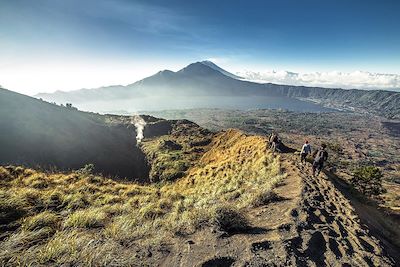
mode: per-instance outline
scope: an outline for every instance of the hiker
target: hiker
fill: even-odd
[[[304,146],[303,144],[301,151],[300,156],[301,165],[302,164],[306,163],[306,158],[308,154],[311,154],[311,147],[308,141],[309,140],[305,140]]]
[[[275,132],[272,132],[271,137],[270,135],[269,141],[270,147],[272,151],[273,152],[277,151],[280,152],[279,147],[280,140],[278,136]]]
[[[320,148],[316,151],[314,160],[312,168],[314,177],[318,176],[321,171],[323,167],[324,162],[328,159],[328,154],[326,150],[326,144],[322,144]]]

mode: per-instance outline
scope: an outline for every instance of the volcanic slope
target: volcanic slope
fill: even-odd
[[[237,130],[227,130],[213,135],[203,154],[193,162],[180,178],[173,176],[175,180],[145,185],[115,181],[83,172],[76,172],[69,174],[48,174],[18,167],[1,167],[0,221],[3,232],[0,241],[0,262],[4,265],[22,264],[40,266],[68,265],[119,266],[397,266],[381,242],[360,219],[351,203],[324,174],[317,178],[312,178],[307,170],[301,170],[294,155],[290,154],[273,155],[267,150],[265,137],[244,134]],[[170,152],[175,157],[182,139],[165,140],[165,136],[143,141],[142,149],[164,146],[163,154],[154,154],[154,161]],[[160,173],[164,168],[160,167],[154,171],[157,177],[170,177]],[[184,151],[199,150],[194,146]]]

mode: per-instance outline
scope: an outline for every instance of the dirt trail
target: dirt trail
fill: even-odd
[[[300,194],[297,204],[290,212],[291,218],[290,223],[279,226],[279,238],[271,239],[265,239],[259,243],[258,250],[253,251],[243,265],[238,263],[234,266],[395,266],[394,262],[385,253],[379,240],[372,236],[366,226],[362,225],[354,209],[346,198],[323,173],[317,178],[313,178],[308,165],[304,168],[297,163],[297,158],[292,155],[282,155],[282,165],[288,176],[285,182],[290,183],[296,182],[297,179],[301,179]],[[276,189],[280,195],[286,198],[288,194],[294,194],[287,187],[282,190]]]
[[[288,175],[283,184],[274,190],[283,200],[256,209],[250,210],[248,216],[254,228],[246,233],[240,233],[226,237],[220,237],[206,229],[190,237],[190,240],[182,240],[182,244],[174,249],[175,251],[163,262],[162,266],[310,266],[396,266],[395,262],[386,254],[380,241],[371,234],[367,226],[363,225],[349,201],[323,173],[317,178],[313,178],[309,170],[310,164],[305,170],[298,164],[298,160],[293,154],[283,154],[282,159],[282,171]]]
[[[372,236],[366,226],[362,225],[358,216],[349,201],[334,185],[323,173],[317,178],[313,178],[309,170],[303,170],[301,175],[304,185],[302,195],[302,199],[297,209],[293,211],[293,217],[295,224],[295,230],[298,234],[297,237],[287,240],[288,250],[288,257],[290,257],[292,262],[299,266],[307,265],[312,266],[392,266],[394,262],[390,260],[384,251],[379,240]],[[293,160],[289,155],[287,160]]]

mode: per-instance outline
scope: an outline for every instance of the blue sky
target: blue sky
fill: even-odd
[[[334,0],[226,1],[186,1],[80,0],[0,0],[0,85],[30,94],[42,91],[64,90],[95,86],[132,82],[163,69],[177,70],[191,62],[210,58],[232,72],[244,70],[281,69],[299,72],[343,71],[348,72],[359,70],[372,72],[400,74],[400,1],[392,0],[346,0]]]

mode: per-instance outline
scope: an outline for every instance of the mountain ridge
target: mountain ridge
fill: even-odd
[[[370,113],[391,119],[400,119],[400,92],[381,90],[371,90],[349,89],[283,85],[268,83],[257,83],[236,78],[213,63],[214,67],[207,61],[191,63],[177,72],[165,70],[126,86],[102,87],[98,89],[92,89],[88,91],[80,90],[68,92],[58,92],[50,94],[39,94],[35,96],[51,102],[63,103],[70,102],[74,104],[101,101],[116,100],[143,99],[154,97],[167,97],[175,96],[188,98],[188,108],[192,107],[190,103],[196,101],[197,97],[213,96],[215,98],[253,96],[268,97],[285,97],[314,102],[326,107],[332,107],[338,109],[366,113]],[[153,100],[151,105],[158,106]]]

